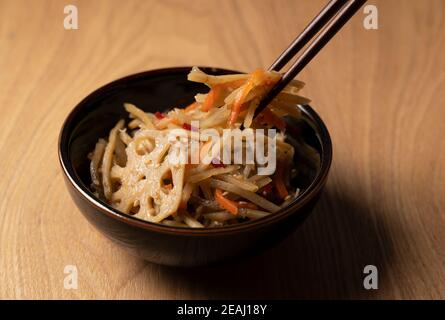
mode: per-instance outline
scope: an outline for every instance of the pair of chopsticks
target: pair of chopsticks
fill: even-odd
[[[269,105],[272,101],[286,86],[318,53],[351,18],[367,0],[331,0],[303,31],[279,57],[270,67],[268,71],[280,71],[316,34],[325,26],[318,36],[310,43],[306,49],[296,60],[288,70],[277,83],[260,102],[255,112],[255,117]]]

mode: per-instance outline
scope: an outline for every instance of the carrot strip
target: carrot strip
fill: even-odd
[[[187,112],[191,111],[199,107],[200,105],[200,103],[196,102],[194,102],[192,103],[185,108],[184,111]]]
[[[228,88],[233,89],[237,88],[246,83],[246,80],[244,79],[238,79],[240,80],[236,80],[228,82],[221,84]]]
[[[239,87],[245,83],[247,81],[244,79],[238,79],[240,80],[236,80],[228,82],[215,85],[212,88],[208,93],[204,102],[201,106],[201,110],[204,111],[208,111],[215,106],[215,102],[220,96],[223,92],[223,90],[234,90],[234,89]]]
[[[172,118],[170,122],[176,125],[181,126],[183,125],[183,122],[180,120],[176,118]]]
[[[259,82],[260,78],[264,75],[264,71],[261,70],[261,69],[257,69],[259,70],[254,71],[242,90],[240,95],[238,99],[234,102],[231,113],[229,123],[229,125],[233,125],[236,121],[241,111],[241,108],[250,92]]]
[[[215,199],[220,206],[230,212],[231,214],[236,215],[238,214],[238,208],[237,203],[231,200],[224,197],[222,192],[221,189],[216,188],[215,191]]]
[[[214,105],[216,100],[219,96],[221,92],[221,88],[222,89],[220,85],[215,85],[208,93],[204,102],[201,108],[202,111],[209,111]]]

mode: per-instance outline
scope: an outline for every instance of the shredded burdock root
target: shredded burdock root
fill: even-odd
[[[307,104],[309,100],[297,94],[305,84],[294,79],[255,120],[253,116],[260,100],[281,77],[280,73],[257,70],[251,74],[238,74],[217,76],[206,74],[195,66],[188,75],[188,80],[206,84],[210,89],[208,93],[196,95],[195,102],[183,109],[174,108],[168,112],[147,113],[130,103],[123,105],[130,116],[130,123],[120,120],[110,132],[107,140],[100,138],[90,156],[90,168],[92,187],[95,194],[123,213],[133,215],[141,219],[170,226],[195,228],[223,226],[264,217],[275,212],[298,195],[299,190],[291,185],[290,178],[282,172],[291,172],[295,165],[293,160],[294,148],[285,139],[286,123],[282,116],[300,117],[299,104]],[[211,139],[194,135],[210,127],[219,134],[226,128],[250,128],[255,132],[259,129],[278,129],[276,149],[276,170],[266,175],[260,173],[260,169],[265,163],[250,162],[244,157],[240,163],[224,164],[220,158],[214,157],[214,144]],[[175,144],[169,137],[174,129],[181,129],[187,133],[182,139],[182,143],[194,140],[199,148],[199,152],[191,152],[189,156],[197,158],[198,162],[172,162],[170,156],[175,150]],[[229,154],[235,152],[236,145],[232,144]],[[241,148],[247,148],[247,142],[242,141]],[[315,153],[310,146],[305,146],[309,152]],[[268,137],[264,136],[264,145],[267,145]],[[199,128],[192,127],[198,120]]]

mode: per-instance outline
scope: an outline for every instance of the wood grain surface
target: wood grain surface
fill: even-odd
[[[154,68],[195,64],[216,66],[248,71],[260,67],[266,68],[327,1],[291,0],[200,0],[124,1],[114,0],[56,1],[0,0],[0,298],[72,298],[201,299],[226,298],[313,298],[404,299],[445,298],[445,5],[444,1],[395,0],[369,1],[379,8],[379,30],[364,30],[361,11],[298,77],[307,83],[305,92],[330,129],[334,145],[334,162],[326,190],[313,214],[304,225],[280,246],[260,256],[228,266],[187,269],[169,268],[147,263],[131,256],[104,238],[89,225],[72,202],[65,188],[57,157],[57,139],[63,120],[76,103],[99,86],[125,75]],[[379,269],[379,288],[367,291],[363,287],[363,267],[372,264]],[[65,30],[63,7],[68,4],[77,5],[79,12],[79,30]],[[63,289],[65,265],[75,265],[78,269],[78,290]]]

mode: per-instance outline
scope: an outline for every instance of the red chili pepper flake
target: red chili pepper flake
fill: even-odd
[[[184,127],[182,128],[189,131],[193,131],[197,132],[198,131],[197,128],[194,127],[187,123],[184,123],[182,127]]]
[[[220,167],[225,168],[226,166],[225,164],[220,161],[221,160],[217,158],[213,158],[211,163],[213,167],[218,168]]]
[[[161,119],[165,118],[165,115],[163,113],[159,112],[155,112],[155,116],[157,119]]]
[[[273,187],[273,183],[271,182],[259,190],[259,193],[264,197],[268,198],[272,195]]]

